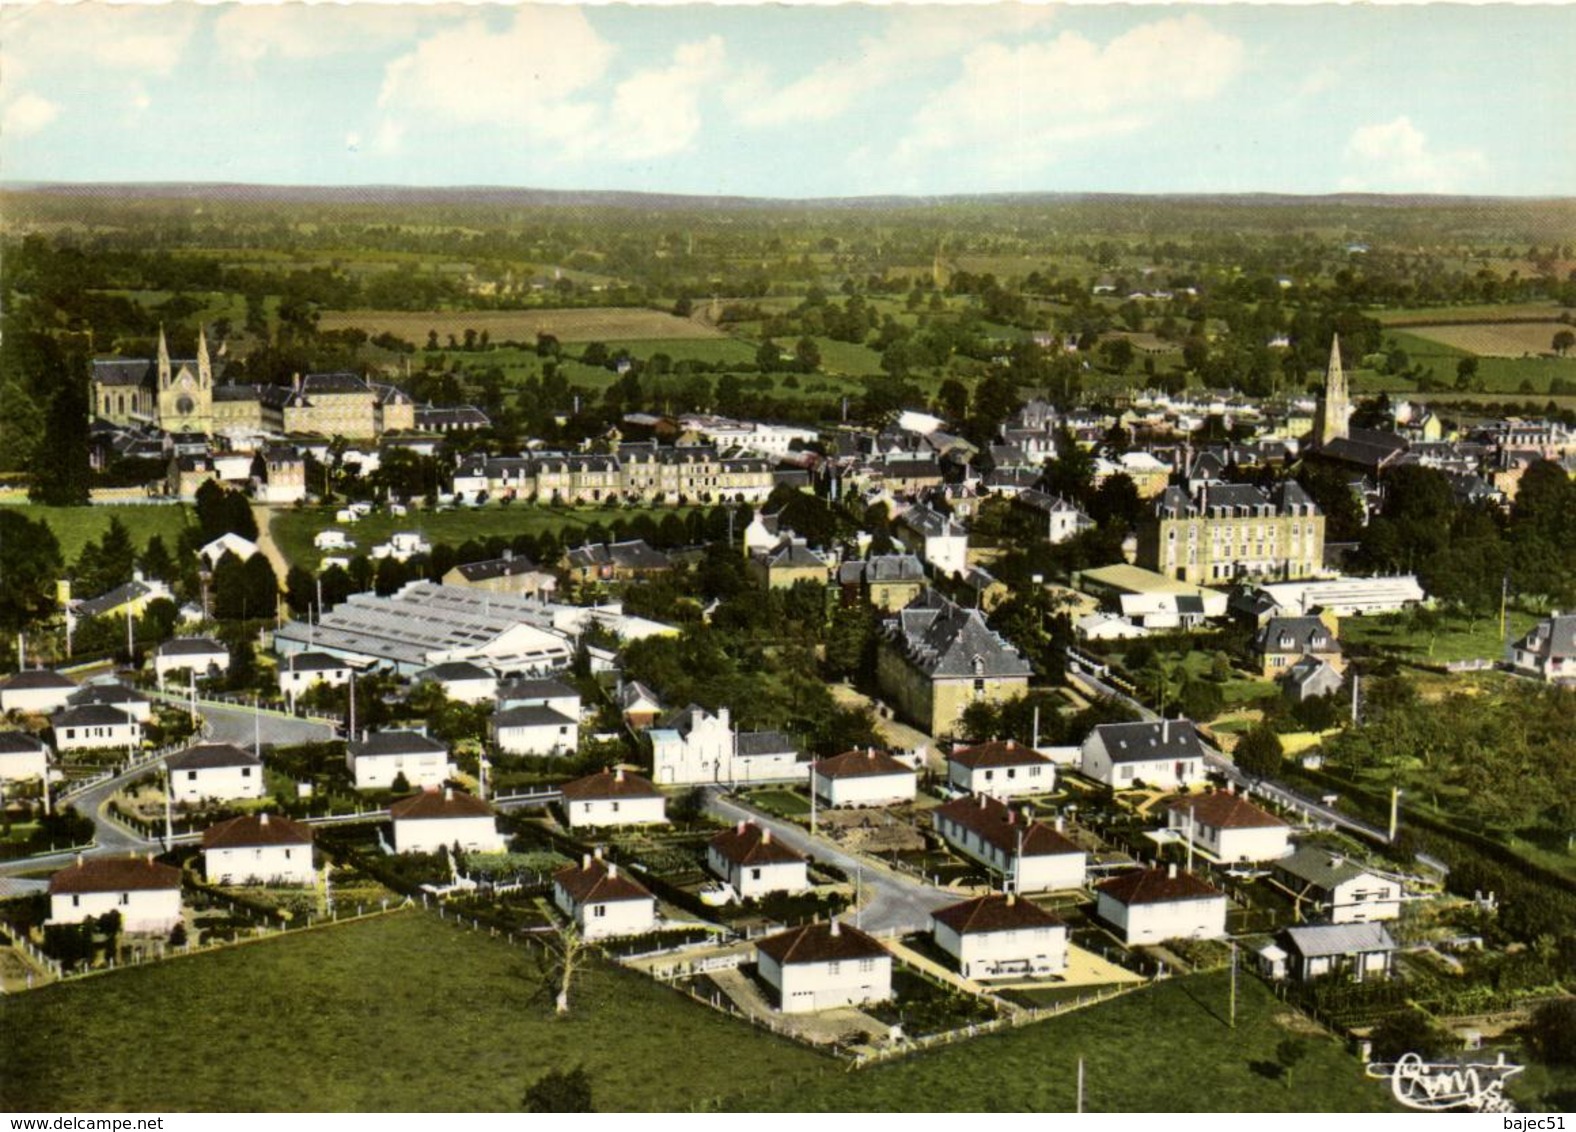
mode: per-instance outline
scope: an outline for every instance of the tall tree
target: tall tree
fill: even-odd
[[[58,542],[49,525],[42,520],[34,521],[12,508],[0,508],[0,626],[13,633],[52,611],[55,605],[56,583],[61,573],[63,562]]]
[[[85,361],[79,356],[60,357],[55,370],[46,379],[54,388],[44,422],[44,432],[30,465],[31,479],[29,497],[33,502],[53,506],[86,505],[90,500],[89,424],[90,406]]]

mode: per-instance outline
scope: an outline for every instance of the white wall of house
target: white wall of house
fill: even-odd
[[[101,748],[121,748],[139,746],[141,741],[141,724],[128,717],[126,723],[88,726],[69,726],[54,729],[54,743],[57,750],[61,752]]]
[[[5,753],[0,753],[0,783],[20,782],[35,779],[43,779],[48,773],[48,754],[46,749]]]
[[[917,786],[917,775],[913,772],[893,774],[827,778],[812,770],[812,784],[820,800],[831,806],[882,806],[910,802],[914,799]]]
[[[346,755],[357,789],[389,789],[399,774],[403,773],[408,784],[414,790],[442,786],[449,774],[450,765],[448,753],[438,751],[406,754]]]
[[[1026,892],[1062,891],[1082,887],[1086,879],[1086,854],[1079,853],[1029,855],[1018,865],[1016,852],[1003,852],[967,826],[943,818],[938,823],[938,830],[945,841],[960,853],[1001,873],[1015,883],[1015,891]]]
[[[565,807],[570,828],[590,826],[611,826],[637,824],[655,824],[668,822],[665,812],[665,797],[627,797],[612,799],[585,799],[568,801]]]
[[[938,921],[933,925],[936,945],[956,959],[960,973],[966,978],[987,978],[1008,976],[1044,977],[1061,973],[1067,967],[1068,945],[1068,930],[1065,925],[960,934],[948,925]]]
[[[891,997],[891,957],[885,956],[836,962],[792,963],[782,968],[770,956],[757,952],[759,973],[768,984],[778,989],[783,1013],[798,1013],[828,1009],[832,1007],[882,1001]]]
[[[583,938],[592,940],[601,938],[642,934],[653,930],[656,926],[655,898],[632,899],[588,904],[582,907],[575,907],[561,886],[555,885],[555,903],[566,915],[571,916],[581,931]]]
[[[1175,760],[1170,759],[1113,763],[1105,749],[1103,742],[1097,734],[1091,736],[1082,751],[1082,771],[1087,776],[1116,789],[1130,788],[1136,780],[1161,789],[1174,789],[1203,782],[1206,778],[1202,758]]]
[[[564,716],[559,723],[530,726],[494,726],[495,740],[502,753],[524,755],[553,755],[574,753],[578,748],[578,724],[574,717]]]
[[[951,576],[962,577],[967,571],[968,535],[964,534],[924,537],[921,550],[924,561],[939,573]]]
[[[259,765],[247,765],[174,770],[170,771],[170,786],[173,800],[178,803],[195,803],[205,799],[252,799],[264,797],[265,791],[263,768]]]
[[[123,931],[138,933],[168,933],[182,918],[181,892],[179,888],[109,892],[52,894],[50,923],[79,923],[89,918],[95,918],[113,911],[120,913]]]
[[[73,687],[24,689],[0,689],[0,712],[16,711],[25,714],[48,714],[66,707],[69,698],[77,689]]]
[[[799,893],[810,889],[807,864],[803,861],[787,861],[753,865],[742,865],[727,859],[714,848],[708,848],[708,866],[714,874],[726,880],[742,899],[758,898],[777,892]]]
[[[237,884],[260,883],[297,885],[305,887],[314,884],[313,852],[311,844],[216,848],[204,850],[204,873],[211,884]]]
[[[1336,887],[1333,894],[1333,906],[1329,912],[1330,921],[1337,924],[1371,922],[1395,919],[1400,915],[1400,887],[1397,883],[1369,874],[1362,874]]]
[[[211,666],[222,672],[228,672],[230,659],[227,653],[208,655],[172,655],[168,656],[156,655],[154,659],[154,673],[161,687],[168,676],[173,673],[193,668],[199,678],[206,676]]]
[[[439,852],[457,843],[463,850],[485,853],[505,851],[507,840],[498,830],[495,817],[489,814],[474,816],[395,820],[393,824],[394,848],[398,853],[419,852]]]
[[[1289,835],[1291,830],[1287,826],[1231,828],[1217,830],[1213,827],[1199,826],[1196,832],[1196,843],[1202,845],[1223,861],[1269,861],[1288,855],[1290,851]]]
[[[286,663],[281,664],[278,675],[278,683],[281,694],[292,697],[302,694],[319,683],[331,687],[340,687],[348,684],[350,669],[348,665],[343,668],[324,670],[292,671],[287,670]]]
[[[447,697],[458,702],[471,703],[492,702],[496,693],[497,681],[490,676],[471,679],[457,679],[437,682]]]
[[[730,713],[725,707],[715,714],[695,715],[688,733],[683,735],[672,729],[655,729],[649,732],[653,751],[653,781],[660,785],[728,782],[732,764],[735,734],[730,724]]]
[[[959,763],[949,761],[949,782],[958,789],[977,794],[984,794],[1001,799],[1052,792],[1055,788],[1055,771],[1053,766],[1044,764],[1010,767],[969,768]]]
[[[724,781],[740,783],[784,782],[804,783],[808,775],[808,763],[800,761],[795,751],[735,757],[731,763],[731,776],[725,776]]]
[[[1119,928],[1126,944],[1135,945],[1158,943],[1168,939],[1185,938],[1213,939],[1225,936],[1227,900],[1224,894],[1199,899],[1150,903],[1126,906],[1102,891],[1097,898],[1097,914],[1101,919]]]

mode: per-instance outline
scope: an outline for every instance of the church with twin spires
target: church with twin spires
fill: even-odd
[[[166,432],[214,434],[214,399],[215,373],[204,332],[199,330],[196,357],[187,359],[171,359],[165,334],[161,325],[155,359],[110,358],[92,360],[92,410],[99,419],[121,426],[153,425]]]

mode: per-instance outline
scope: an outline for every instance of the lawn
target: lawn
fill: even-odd
[[[583,970],[567,1019],[555,1019],[531,952],[412,912],[302,934],[0,999],[0,1024],[7,1036],[6,1072],[0,1082],[0,1105],[13,1110],[146,1111],[497,1111],[517,1109],[525,1087],[548,1070],[587,1067],[598,1109],[667,1111],[706,1106],[767,1111],[1072,1110],[1078,1057],[1086,1061],[1086,1108],[1098,1111],[1376,1111],[1389,1097],[1334,1040],[1316,1034],[1251,977],[1240,980],[1237,1028],[1226,1027],[1227,981],[1223,974],[1177,979],[1071,1015],[858,1072],[708,1010],[629,972],[594,962]],[[1309,1034],[1310,1050],[1289,1086],[1272,1076],[1273,1048],[1294,1027]]]
[[[1546,396],[1553,378],[1576,383],[1576,358],[1479,356],[1477,375],[1487,393]],[[1454,392],[1456,368],[1462,358],[1476,355],[1414,332],[1396,330],[1385,335],[1407,353],[1412,363],[1433,370],[1433,381]],[[1384,390],[1409,391],[1415,388],[1415,382],[1359,369],[1353,378],[1354,391],[1373,392]],[[1531,389],[1531,394],[1525,393],[1524,384]]]
[[[740,1082],[778,1082],[837,1071],[829,1061],[810,1051],[757,1032],[624,970],[597,963],[585,968],[567,1019],[556,1019],[531,952],[414,912],[323,930],[0,999],[0,1027],[7,1035],[6,1069],[0,1084],[0,1108],[99,1111],[481,1111],[518,1110],[526,1086],[547,1071],[585,1065],[594,1082],[594,1102],[599,1109],[685,1109]]]
[[[43,520],[48,523],[60,544],[62,554],[68,563],[74,561],[86,543],[100,538],[114,517],[119,517],[140,550],[154,534],[160,535],[169,551],[175,554],[182,531],[195,521],[190,508],[181,504],[159,505],[99,505],[76,507],[47,507],[30,504],[5,504],[34,521]]]
[[[1566,309],[1551,301],[1502,304],[1489,304],[1412,308],[1377,309],[1366,312],[1385,327],[1417,326],[1445,322],[1494,322],[1498,321],[1543,318],[1554,320]]]
[[[1403,659],[1427,663],[1442,664],[1454,661],[1480,659],[1496,661],[1504,657],[1498,617],[1481,617],[1473,621],[1455,613],[1439,613],[1436,629],[1420,628],[1409,614],[1355,617],[1341,621],[1340,634],[1343,641],[1393,652]],[[1536,615],[1510,609],[1507,614],[1507,631],[1511,642],[1525,635],[1539,619]]]
[[[810,804],[806,797],[790,790],[757,790],[748,795],[749,802],[768,813],[787,818],[807,816],[810,812]]]
[[[372,546],[385,541],[396,531],[419,531],[433,544],[447,543],[457,545],[471,539],[552,532],[566,545],[579,545],[588,527],[599,522],[605,529],[618,519],[629,521],[644,512],[659,522],[669,513],[685,518],[685,508],[593,508],[563,509],[518,503],[507,506],[492,504],[483,507],[433,511],[415,510],[402,518],[379,511],[345,528],[357,545],[354,553],[369,553]],[[315,571],[323,554],[312,545],[317,532],[335,525],[335,508],[303,508],[278,511],[272,518],[270,530],[279,549],[291,563]]]

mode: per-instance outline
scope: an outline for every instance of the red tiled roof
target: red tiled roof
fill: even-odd
[[[314,831],[308,826],[278,815],[261,814],[240,816],[214,825],[204,832],[202,843],[204,849],[312,844]]]
[[[492,807],[484,800],[469,794],[449,789],[441,790],[427,790],[392,804],[390,808],[390,817],[395,820],[433,820],[484,817],[493,815]]]
[[[961,935],[968,934],[1062,926],[1063,920],[1026,899],[1002,894],[992,894],[942,908],[932,913],[933,919],[950,927]]]
[[[1190,873],[1179,871],[1173,876],[1167,868],[1134,870],[1097,885],[1099,891],[1128,906],[1206,899],[1222,896],[1221,892],[1206,882]]]
[[[49,893],[60,894],[180,889],[181,870],[140,856],[125,857],[103,857],[86,859],[53,874],[49,883]]]
[[[564,800],[594,800],[615,798],[662,797],[662,792],[649,780],[639,775],[621,771],[604,771],[566,783],[561,787]]]
[[[1004,741],[996,740],[972,746],[955,749],[949,757],[950,761],[971,769],[977,769],[1041,764],[1050,765],[1051,761],[1029,746],[1021,745],[1010,739]]]
[[[774,959],[780,965],[853,960],[885,956],[889,954],[874,938],[851,926],[834,921],[826,923],[817,922],[805,925],[759,940],[756,945],[759,951]]]
[[[973,795],[955,799],[933,810],[938,830],[940,819],[944,818],[974,832],[983,840],[1009,855],[1017,853],[1021,833],[1023,855],[1027,857],[1081,854],[1086,852],[1069,838],[1043,822],[1025,820],[1008,805],[987,795]]]
[[[803,862],[803,856],[770,835],[770,831],[752,823],[741,823],[715,835],[708,844],[726,859],[740,865],[756,865]]]
[[[597,859],[585,863],[567,866],[554,873],[554,883],[563,889],[575,905],[651,899],[651,894],[624,870]]]
[[[885,776],[902,774],[916,775],[917,771],[887,753],[872,748],[863,750],[856,749],[816,761],[812,764],[813,772],[827,779]]]
[[[1190,809],[1197,824],[1218,828],[1249,828],[1288,827],[1287,823],[1243,797],[1227,791],[1217,791],[1206,795],[1179,798],[1169,806],[1172,811],[1186,814]]]

